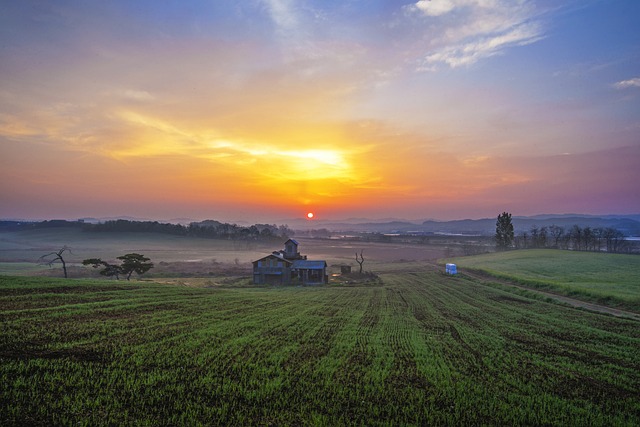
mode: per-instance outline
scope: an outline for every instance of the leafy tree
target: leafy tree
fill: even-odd
[[[150,259],[140,254],[135,253],[131,253],[116,258],[122,261],[121,265],[111,264],[106,262],[98,258],[85,259],[82,265],[90,265],[95,268],[102,266],[103,268],[100,272],[101,275],[112,277],[115,276],[117,280],[121,274],[126,276],[128,281],[134,272],[140,275],[154,267],[153,263],[149,262]]]
[[[91,259],[86,259],[83,261],[83,265],[90,265],[94,268],[97,268],[103,265],[104,269],[100,271],[100,274],[109,277],[115,276],[119,281],[119,275],[122,274],[121,266],[113,264],[110,264],[104,261],[99,258],[93,258]]]
[[[512,222],[512,214],[505,212],[501,213],[503,214],[498,215],[496,225],[496,235],[495,233],[496,246],[498,250],[505,250],[512,247],[514,239],[514,228]]]
[[[130,280],[131,275],[135,272],[139,275],[143,274],[155,266],[150,262],[150,259],[140,254],[135,253],[131,253],[118,257],[122,262],[120,269],[122,273],[126,275],[127,280]]]
[[[59,251],[46,254],[40,257],[38,260],[48,265],[51,267],[55,262],[60,261],[62,265],[65,278],[68,278],[66,263],[62,255],[66,251],[71,252],[69,247],[65,245]]]

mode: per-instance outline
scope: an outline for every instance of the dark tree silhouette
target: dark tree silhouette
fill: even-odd
[[[154,264],[150,262],[149,263],[150,259],[140,254],[135,253],[130,253],[116,258],[122,261],[122,264],[120,266],[121,272],[126,275],[127,280],[130,280],[132,273],[136,273],[140,275],[144,273],[153,268]]]
[[[65,279],[68,278],[66,263],[63,257],[63,253],[66,251],[71,252],[70,248],[65,245],[60,250],[56,252],[52,252],[44,255],[39,258],[39,261],[51,267],[55,263],[58,261],[62,264]]]
[[[95,268],[102,266],[104,267],[100,272],[101,275],[108,276],[116,276],[117,280],[121,274],[125,276],[128,281],[133,273],[142,274],[153,268],[154,264],[150,262],[150,259],[141,254],[131,253],[116,258],[123,262],[119,265],[107,263],[99,258],[92,258],[83,260],[83,265],[90,265]]]
[[[97,268],[103,265],[104,269],[100,271],[100,274],[109,277],[115,276],[119,281],[119,276],[122,272],[121,267],[118,265],[108,263],[104,261],[99,258],[93,258],[91,259],[86,259],[83,261],[83,265],[90,265],[94,268]]]
[[[360,253],[360,259],[357,252],[355,253],[356,259],[359,265],[359,274],[361,275],[363,272],[363,265],[364,261],[363,252],[362,249]]]
[[[506,212],[504,212],[497,217],[495,238],[496,242],[496,246],[498,250],[505,250],[511,247],[513,243],[514,239],[514,228],[512,223],[511,214]]]
[[[565,233],[564,228],[556,225],[554,224],[549,227],[549,230],[554,242],[553,247],[555,248],[559,248],[561,240]]]

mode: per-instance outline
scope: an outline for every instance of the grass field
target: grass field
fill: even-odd
[[[528,286],[552,291],[583,300],[640,312],[640,256],[629,255],[549,250],[520,250],[460,258],[454,260],[462,269],[469,268],[481,270],[498,277],[507,278]]]
[[[0,277],[0,425],[451,425],[640,425],[640,329],[637,321],[588,313],[511,294],[462,277],[448,277],[435,270],[409,263],[394,265],[376,286],[270,287],[229,287],[199,288],[152,283]]]

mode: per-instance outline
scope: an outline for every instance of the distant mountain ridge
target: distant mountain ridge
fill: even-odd
[[[351,232],[364,233],[413,233],[469,235],[477,235],[492,236],[495,232],[496,218],[452,220],[446,221],[435,220],[413,221],[394,218],[382,219],[351,218],[337,221],[295,218],[292,219],[268,222],[281,225],[286,225],[295,230],[326,229],[333,232],[347,233]],[[548,227],[556,225],[567,229],[575,225],[582,227],[601,228],[613,228],[620,231],[626,236],[640,236],[640,214],[622,215],[549,214],[548,214],[542,214],[531,216],[514,216],[512,220],[514,225],[515,233],[529,232],[532,227]],[[149,221],[151,220],[123,216],[107,218],[82,218],[78,221],[89,223],[98,223],[120,219],[135,221]],[[178,218],[173,220],[158,222],[187,225],[193,221],[186,218]],[[31,223],[39,221],[12,219],[2,219],[0,225],[6,226],[10,223],[20,222]],[[234,224],[241,224],[245,221],[239,221]],[[203,223],[210,221],[219,222],[214,220],[208,220]]]
[[[496,218],[485,218],[483,219],[471,219],[444,221],[430,220],[419,222],[396,220],[385,222],[375,222],[371,221],[357,223],[325,221],[301,222],[294,220],[290,227],[297,229],[324,228],[336,232],[366,232],[389,233],[408,233],[413,232],[420,233],[474,235],[492,236],[495,232]],[[627,236],[640,236],[640,215],[607,215],[601,216],[570,214],[559,215],[548,214],[528,217],[523,216],[515,217],[512,220],[516,234],[527,232],[533,227],[548,227],[555,225],[567,229],[575,225],[582,227],[601,228],[613,228],[619,230]]]

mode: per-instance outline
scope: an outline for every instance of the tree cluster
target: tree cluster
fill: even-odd
[[[514,230],[511,218],[511,214],[504,212],[497,217],[495,238],[497,250],[504,250],[514,247],[518,249],[541,248],[550,248],[581,251],[591,251],[598,252],[603,251],[615,253],[625,252],[629,250],[629,245],[622,231],[609,227],[582,227],[575,225],[567,229],[556,225],[545,227],[532,226],[528,232],[522,232],[518,237],[514,237]]]
[[[128,280],[130,280],[131,275],[135,272],[139,275],[143,274],[154,267],[150,259],[140,254],[134,253],[130,253],[116,258],[122,262],[119,264],[112,264],[104,261],[99,258],[94,258],[86,259],[81,263],[97,268],[103,267],[99,274],[109,277],[115,276],[118,280],[122,274]]]
[[[97,224],[87,224],[83,227],[86,231],[105,232],[152,232],[176,235],[218,239],[254,241],[263,240],[277,240],[289,238],[295,233],[285,225],[280,226],[268,224],[257,224],[249,226],[240,226],[236,224],[223,223],[213,220],[192,223],[187,226],[179,224],[162,223],[155,221],[142,221],[115,220]]]
[[[582,227],[575,225],[567,229],[558,225],[553,225],[549,227],[542,227],[532,226],[529,232],[522,232],[517,238],[515,243],[517,248],[550,248],[581,251],[591,251],[598,252],[603,251],[615,253],[626,252],[628,248],[628,242],[625,240],[624,235],[621,231],[609,227],[605,228],[600,227],[596,228],[586,227]]]

